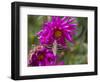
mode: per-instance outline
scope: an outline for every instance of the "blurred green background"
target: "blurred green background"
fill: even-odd
[[[76,18],[76,22],[78,23],[77,35],[75,37],[74,35],[75,44],[69,43],[67,43],[68,47],[68,49],[64,50],[59,50],[58,49],[57,54],[61,54],[59,55],[60,57],[59,61],[60,60],[64,60],[64,61],[66,65],[77,64],[87,64],[88,59],[87,56],[88,58],[87,49],[88,51],[87,46],[88,45],[87,41],[88,43],[87,38],[87,26],[88,20],[87,22],[88,18],[86,17],[74,17]],[[28,53],[35,47],[31,45],[38,45],[39,43],[38,39],[36,35],[37,32],[39,32],[44,22],[48,20],[52,20],[50,18],[50,16],[41,16],[31,15],[26,16],[28,17]]]

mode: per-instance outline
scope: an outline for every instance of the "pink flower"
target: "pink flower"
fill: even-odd
[[[37,34],[39,37],[40,43],[43,45],[52,45],[54,42],[55,40],[58,46],[59,45],[65,48],[67,47],[66,44],[67,40],[68,41],[73,43],[74,42],[73,37],[75,35],[77,28],[77,23],[74,23],[76,19],[72,17],[69,17],[65,16],[62,18],[59,16],[52,16],[52,20],[48,22],[48,21],[44,23],[43,27]]]
[[[29,66],[47,66],[58,65],[62,65],[65,63],[63,61],[59,62],[57,62],[58,57],[54,55],[52,51],[42,46],[38,46],[34,52],[32,54],[31,58],[29,60]]]

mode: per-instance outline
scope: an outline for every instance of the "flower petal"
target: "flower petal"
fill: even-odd
[[[71,42],[73,41],[72,35],[71,34],[67,32],[66,35],[66,39]]]
[[[69,24],[70,27],[76,27],[78,25],[76,24]]]
[[[68,16],[65,16],[61,19],[62,23],[68,19]]]
[[[70,23],[76,20],[76,18],[73,18],[69,19],[67,23]]]

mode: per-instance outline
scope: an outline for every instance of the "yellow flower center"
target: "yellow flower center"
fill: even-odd
[[[42,53],[39,57],[38,55],[38,60],[43,60],[44,56]]]
[[[56,30],[54,34],[56,38],[58,38],[62,36],[62,32],[58,30],[57,31]]]

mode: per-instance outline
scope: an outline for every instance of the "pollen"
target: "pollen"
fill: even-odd
[[[43,60],[44,56],[42,53],[39,57],[38,55],[38,60],[41,60],[39,61]]]
[[[62,32],[59,30],[57,30],[57,32],[56,30],[54,34],[56,38],[58,38],[62,36]]]

